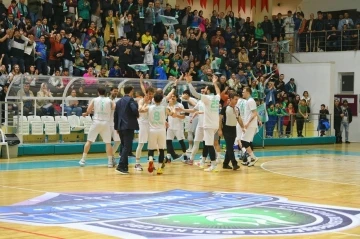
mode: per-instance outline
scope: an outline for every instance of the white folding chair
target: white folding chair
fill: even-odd
[[[34,135],[42,135],[44,134],[43,123],[44,122],[38,121],[34,121],[32,122],[31,123],[31,134]]]
[[[33,116],[35,115],[31,116],[28,116],[27,118],[31,125],[31,122],[36,121],[41,121],[41,120],[40,116],[35,116],[37,115]]]
[[[75,115],[70,115],[72,116],[68,116],[68,121],[71,127],[71,131],[80,131],[84,129],[85,127],[80,125],[80,119],[79,117]]]
[[[8,142],[5,141],[5,135],[3,131],[2,132],[2,128],[1,130],[0,128],[1,138],[0,146],[6,146],[7,154],[7,158],[10,159],[9,153],[9,149]]]
[[[59,121],[58,124],[59,130],[59,134],[62,135],[69,135],[71,132],[70,127],[71,129],[69,122],[67,121]]]
[[[41,119],[42,122],[54,122],[54,117],[52,116],[42,116]]]

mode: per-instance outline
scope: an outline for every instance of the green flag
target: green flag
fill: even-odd
[[[128,66],[136,71],[145,72],[149,71],[149,67],[145,64],[134,64],[130,65],[130,63]]]
[[[257,107],[257,111],[259,116],[260,121],[263,123],[267,122],[268,121],[268,117],[266,109],[266,104],[264,103],[262,104]]]
[[[165,26],[167,26],[179,24],[178,20],[174,17],[164,16],[165,15],[160,15],[161,20]]]

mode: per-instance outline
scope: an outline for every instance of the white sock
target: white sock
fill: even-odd
[[[188,150],[191,150],[193,146],[193,145],[189,143],[189,147]]]
[[[241,149],[243,153],[246,153],[246,149],[244,147]]]
[[[112,162],[112,156],[108,156],[108,162]]]
[[[250,154],[251,158],[256,159],[256,157],[253,152]]]
[[[85,153],[83,153],[82,159],[85,160],[86,160],[87,154]]]
[[[136,164],[140,164],[140,159],[136,159]]]

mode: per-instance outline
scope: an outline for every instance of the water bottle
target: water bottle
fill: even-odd
[[[78,136],[77,134],[76,142],[80,142],[79,134]]]

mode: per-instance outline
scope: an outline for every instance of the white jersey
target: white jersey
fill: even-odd
[[[148,110],[148,118],[150,130],[153,129],[166,129],[166,107],[165,107],[161,105],[151,105]]]
[[[184,129],[184,119],[176,118],[175,118],[171,116],[168,117],[169,129],[175,130],[179,130],[183,131]],[[176,105],[171,106],[169,105],[168,107],[171,112],[175,112],[176,115],[182,115],[175,110],[177,108],[185,109],[184,108],[184,106],[182,104],[178,103],[174,104]]]
[[[167,107],[168,103],[165,95],[164,95],[162,100],[160,104],[162,106]],[[152,101],[152,104],[155,104],[154,98]]]
[[[252,116],[252,111],[257,110],[257,106],[255,100],[252,98],[250,98],[246,100],[245,109],[240,109],[240,112],[244,112],[244,124],[248,124]],[[257,120],[256,118],[251,121],[251,123],[247,126],[250,127],[257,128]],[[242,106],[243,108],[243,105]]]
[[[194,108],[196,110],[199,112],[204,112],[204,103],[202,101],[198,101]],[[202,113],[203,114],[198,114],[198,127],[203,127],[204,118],[204,114]]]
[[[149,116],[148,112],[143,112],[139,113],[138,123],[141,124],[148,124],[148,116]],[[142,104],[144,100],[144,99],[141,99],[139,102],[139,106],[141,102]]]
[[[219,111],[220,95],[201,95],[201,100],[204,104],[204,119],[203,126],[204,128],[217,129],[219,128]]]
[[[110,127],[114,127],[114,119],[113,121],[114,117],[115,107],[112,111],[111,109],[111,113],[110,118],[111,118],[110,123]],[[111,103],[112,101],[115,105],[116,103],[119,99],[119,98],[112,99],[110,96],[109,98],[111,101]]]
[[[246,102],[248,101],[242,98],[241,97],[238,101],[236,106],[237,106],[240,111],[240,116],[243,122],[245,122],[245,114]]]
[[[108,121],[109,122],[113,121],[113,118],[111,118],[112,112],[112,101],[110,98],[102,96],[100,96],[92,100],[94,105],[94,120],[104,121]]]
[[[188,104],[188,109],[193,109],[197,103],[198,102],[197,99],[196,99],[192,97],[190,97],[189,100],[182,100],[182,102],[187,102]],[[195,105],[193,105],[189,103],[191,101],[193,103],[195,103]],[[194,113],[190,113],[189,116],[192,116],[193,114]]]

